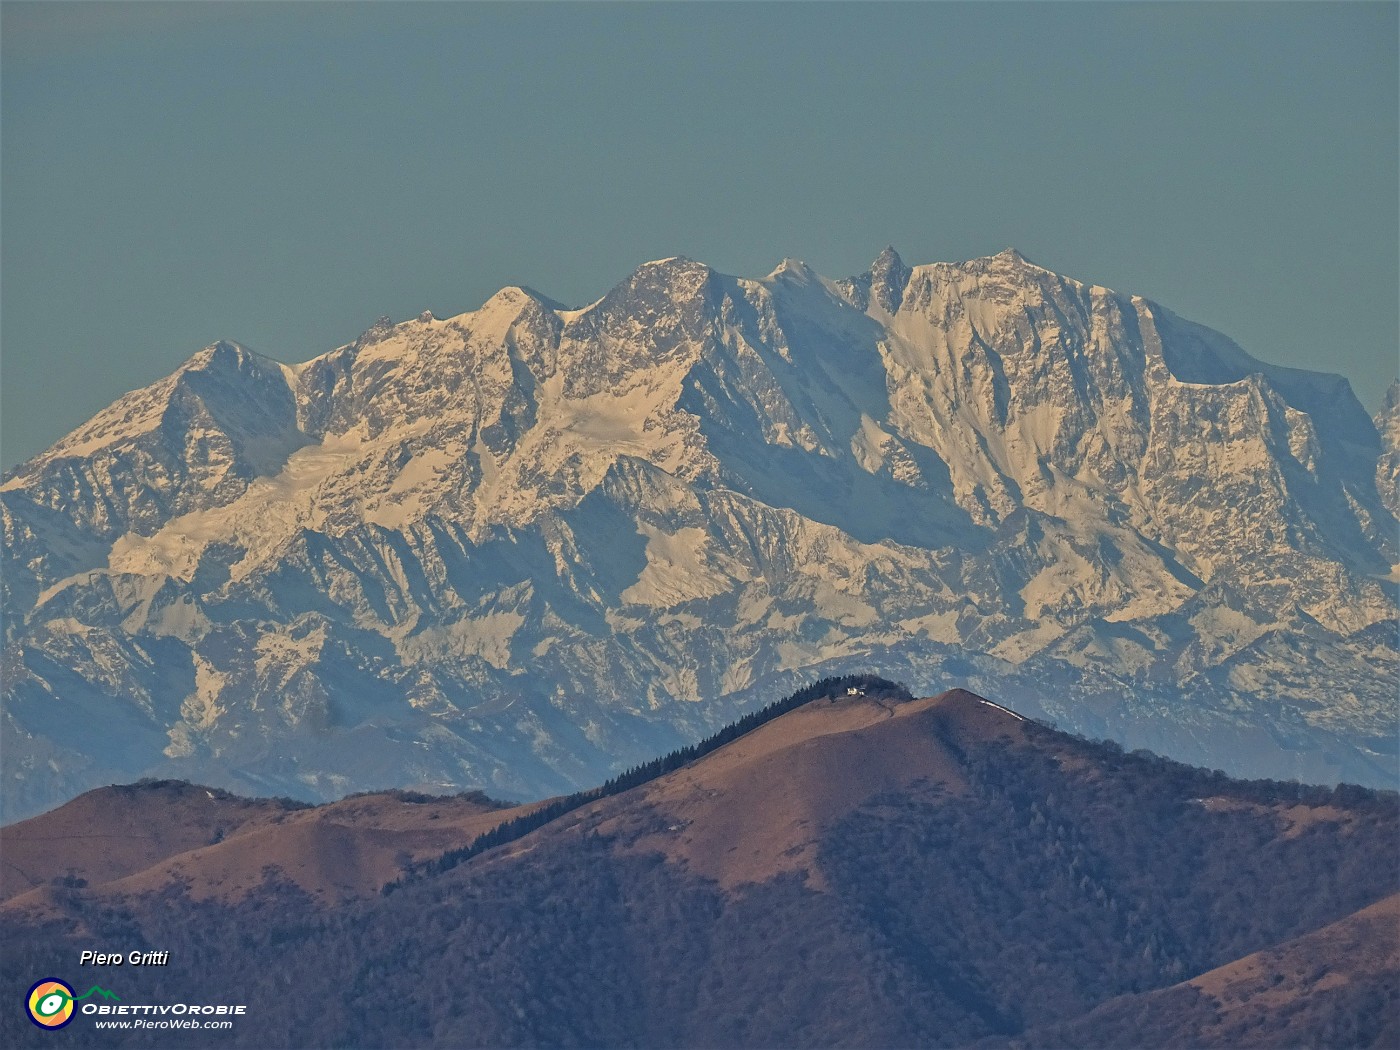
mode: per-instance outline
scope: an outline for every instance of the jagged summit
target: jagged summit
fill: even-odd
[[[693,260],[684,255],[676,255],[646,262],[637,269],[666,268],[683,268],[695,264]]]
[[[1061,723],[1241,773],[1375,781],[1390,775],[1395,702],[1396,412],[1370,421],[1343,378],[1271,366],[1158,305],[1037,269],[1011,250],[970,262],[909,266],[888,247],[865,274],[835,283],[790,259],[765,280],[734,279],[681,256],[642,265],[589,306],[572,311],[523,286],[505,287],[474,312],[385,324],[300,366],[282,366],[231,343],[214,344],[166,379],[128,395],[9,476],[2,487],[9,731],[25,748],[6,805],[39,805],[100,780],[157,771],[319,797],[396,778],[536,796],[608,778],[620,764],[701,734],[775,687],[864,663],[872,652],[913,686],[948,678],[1007,697],[1043,696]]]
[[[483,303],[476,311],[472,311],[470,315],[489,315],[496,312],[506,312],[517,311],[527,304],[533,304],[541,308],[552,311],[567,310],[565,305],[529,286],[521,285],[508,285],[501,288]]]
[[[683,256],[676,256],[643,264],[606,293],[599,302],[600,308],[611,309],[617,304],[646,301],[655,304],[659,297],[687,297],[702,289],[714,272],[708,265]]]
[[[1400,379],[1396,379],[1388,389],[1383,403],[1374,420],[1381,446],[1381,453],[1377,468],[1377,486],[1383,500],[1392,514],[1400,518]],[[1391,576],[1400,578],[1400,565],[1397,565]]]
[[[231,498],[254,476],[276,471],[295,448],[308,442],[296,426],[296,403],[284,366],[233,341],[222,340],[208,345],[155,385],[128,394],[44,452],[8,473],[3,489],[17,491],[37,484],[41,490],[56,477],[68,478],[68,464],[125,461],[124,470],[140,469],[114,490],[99,485],[99,507],[83,521],[102,536],[126,526],[144,527],[197,500],[193,487],[216,500]],[[43,502],[57,510],[64,503],[62,492],[49,489]]]
[[[816,276],[815,271],[804,261],[786,256],[767,276],[768,280],[786,277],[802,280],[810,280]]]
[[[897,312],[902,304],[904,291],[913,272],[890,245],[875,259],[870,271],[870,286],[874,303],[890,314]]]
[[[269,359],[232,340],[217,340],[190,357],[177,371],[186,371],[196,368],[224,364],[235,367],[250,359],[265,360]]]
[[[1400,414],[1400,378],[1396,378],[1388,388],[1383,403],[1383,411],[1390,419]]]
[[[1394,447],[1400,443],[1400,379],[1395,379],[1388,388],[1380,408],[1373,420],[1378,432],[1385,436],[1389,446]]]

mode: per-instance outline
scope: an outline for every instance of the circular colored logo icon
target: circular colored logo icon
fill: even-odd
[[[34,1024],[46,1029],[56,1029],[66,1026],[72,1019],[75,1011],[73,989],[63,981],[51,978],[34,983],[28,994],[27,1005],[29,1017]]]

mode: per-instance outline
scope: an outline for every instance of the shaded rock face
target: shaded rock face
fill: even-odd
[[[1396,380],[1389,388],[1382,408],[1375,418],[1375,424],[1380,437],[1382,450],[1377,469],[1377,488],[1383,502],[1392,515],[1400,515],[1400,380]]]
[[[790,260],[762,280],[732,278],[680,257],[647,264],[588,309],[570,311],[525,288],[505,288],[472,314],[377,324],[356,341],[300,366],[283,366],[229,342],[204,350],[168,379],[127,396],[4,480],[6,819],[49,806],[94,784],[151,772],[315,798],[386,786],[480,787],[527,797],[584,785],[691,738],[802,679],[877,665],[920,691],[968,683],[1076,729],[1245,775],[1387,783],[1395,774],[1397,397],[1373,423],[1340,377],[1273,367],[1152,302],[1058,276],[1010,251],[970,262],[909,267],[890,248],[863,275],[835,283]]]

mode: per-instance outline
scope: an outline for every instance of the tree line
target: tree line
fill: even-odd
[[[629,769],[599,786],[553,800],[527,813],[507,821],[478,836],[465,846],[412,866],[398,879],[386,885],[381,892],[386,895],[396,891],[406,881],[441,874],[489,850],[512,842],[582,806],[639,787],[701,758],[788,712],[819,699],[835,699],[853,689],[868,697],[906,701],[914,698],[905,686],[871,674],[854,674],[824,678],[731,723],[705,739]]]

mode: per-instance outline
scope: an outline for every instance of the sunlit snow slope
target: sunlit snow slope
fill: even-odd
[[[157,771],[237,788],[322,798],[383,786],[479,787],[524,798],[593,783],[815,675],[870,668],[926,693],[961,683],[1067,727],[1241,774],[1390,784],[1395,773],[1398,400],[1373,423],[1341,377],[1274,367],[1154,303],[1055,275],[1011,251],[970,262],[909,267],[887,249],[864,275],[835,283],[790,259],[763,280],[733,278],[681,257],[646,264],[592,306],[570,311],[525,288],[505,288],[474,313],[375,325],[355,342],[295,367],[219,342],[159,383],[128,395],[4,480],[5,819],[32,813],[97,784]]]

